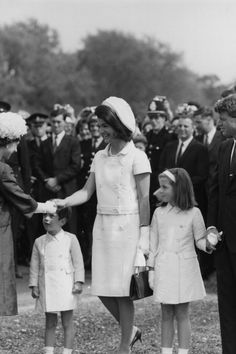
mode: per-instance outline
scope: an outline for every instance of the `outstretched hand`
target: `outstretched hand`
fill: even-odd
[[[53,200],[57,208],[58,209],[60,210],[66,207],[66,203],[65,199],[55,199]]]

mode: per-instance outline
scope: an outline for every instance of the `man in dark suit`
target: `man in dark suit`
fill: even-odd
[[[209,160],[209,173],[208,180],[206,186],[206,191],[208,195],[213,176],[217,165],[218,153],[220,145],[224,139],[224,138],[220,131],[216,127],[216,120],[213,109],[207,107],[203,107],[194,113],[194,120],[197,132],[196,139],[206,146],[208,148]],[[206,279],[215,271],[214,258],[214,254],[209,254],[199,250],[199,261],[203,278]]]
[[[187,115],[179,118],[178,129],[178,140],[168,143],[162,153],[160,160],[160,168],[162,171],[169,168],[178,167],[184,168],[189,174],[192,181],[197,202],[199,207],[202,212],[203,216],[206,216],[207,199],[205,186],[208,176],[208,164],[209,164],[207,147],[197,141],[193,137],[194,125],[191,117]]]
[[[148,157],[150,161],[152,171],[151,175],[150,186],[150,195],[151,213],[153,213],[156,206],[156,199],[153,195],[153,192],[159,187],[158,180],[158,175],[161,171],[159,165],[160,157],[163,150],[166,144],[171,141],[172,137],[166,128],[166,123],[168,116],[168,111],[167,109],[169,106],[165,97],[163,96],[155,96],[148,106],[148,116],[152,124],[152,130],[148,132],[146,136],[148,143],[146,151]]]
[[[223,232],[223,240],[217,245],[215,255],[216,265],[218,298],[223,354],[236,354],[236,258],[236,160],[236,152],[235,148],[236,134],[236,94],[232,94],[216,102],[215,109],[220,115],[218,124],[221,131],[224,136],[229,138],[220,145],[217,167],[211,183],[209,196],[208,215],[208,233],[214,233],[219,236],[217,229]]]
[[[207,146],[208,150],[209,158],[209,175],[207,185],[207,190],[211,183],[211,179],[214,173],[217,163],[219,147],[223,140],[225,139],[221,132],[217,129],[216,124],[216,120],[213,109],[207,107],[203,107],[198,110],[194,115],[194,120],[196,128],[198,134],[195,138],[203,144]]]
[[[43,201],[54,198],[64,198],[74,193],[77,189],[77,176],[80,170],[81,155],[79,140],[75,137],[68,135],[66,135],[64,130],[67,113],[63,108],[55,110],[51,113],[52,136],[41,143],[39,151],[35,159],[34,170],[34,174],[43,184],[41,199]],[[68,223],[69,231],[76,233],[78,228],[76,226],[77,220],[75,208],[72,212],[72,216]]]

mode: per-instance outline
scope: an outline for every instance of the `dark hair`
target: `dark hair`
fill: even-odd
[[[105,105],[99,105],[95,110],[95,114],[98,118],[103,120],[116,131],[117,135],[117,138],[126,141],[131,141],[132,137],[132,133],[120,120],[116,113],[109,107]]]
[[[56,117],[60,115],[64,116],[63,117],[63,120],[65,120],[68,115],[67,111],[62,107],[63,108],[57,108],[52,111],[50,115],[52,116],[50,117]]]
[[[168,178],[169,181],[173,188],[174,192],[174,199],[173,201],[175,205],[176,206],[182,210],[188,210],[192,208],[196,205],[197,205],[195,198],[193,186],[191,179],[188,173],[185,169],[181,168],[171,168],[173,169],[168,169],[174,176],[176,180],[174,183],[166,174],[163,173],[163,172],[159,174],[159,178],[163,177]]]
[[[61,209],[56,212],[59,218],[59,219],[63,219],[64,218],[68,221],[71,217],[72,213],[72,209],[71,207],[68,207]]]
[[[20,138],[11,139],[7,137],[3,138],[0,138],[0,147],[2,147],[14,142],[19,142],[20,140]]]
[[[214,107],[216,112],[219,113],[227,112],[231,117],[236,118],[236,94],[231,94],[227,96],[218,100],[216,103]]]
[[[89,126],[88,121],[86,118],[81,118],[83,119],[80,119],[77,123],[75,127],[77,135],[78,134],[79,134],[83,126],[84,124],[85,126],[85,124]]]

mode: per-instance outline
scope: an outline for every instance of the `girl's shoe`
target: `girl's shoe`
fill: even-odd
[[[138,340],[142,343],[142,337],[141,339],[142,334],[141,330],[138,328],[137,328],[133,338],[130,344],[130,347],[131,351],[134,345]]]

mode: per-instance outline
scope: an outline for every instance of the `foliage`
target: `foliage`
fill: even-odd
[[[141,117],[145,115],[148,103],[154,95],[158,94],[167,96],[173,107],[180,103],[190,100],[198,101],[204,104],[212,104],[218,97],[223,88],[216,76],[212,75],[201,77],[184,67],[182,55],[173,51],[170,47],[151,38],[138,39],[131,35],[113,31],[100,31],[85,38],[83,48],[73,53],[64,53],[61,48],[58,33],[46,25],[41,25],[36,20],[32,19],[24,23],[20,22],[0,28],[0,67],[1,99],[10,102],[15,109],[50,111],[54,103],[70,103],[77,111],[88,105],[98,105],[106,96],[115,95],[125,98],[132,106],[137,116]]]

